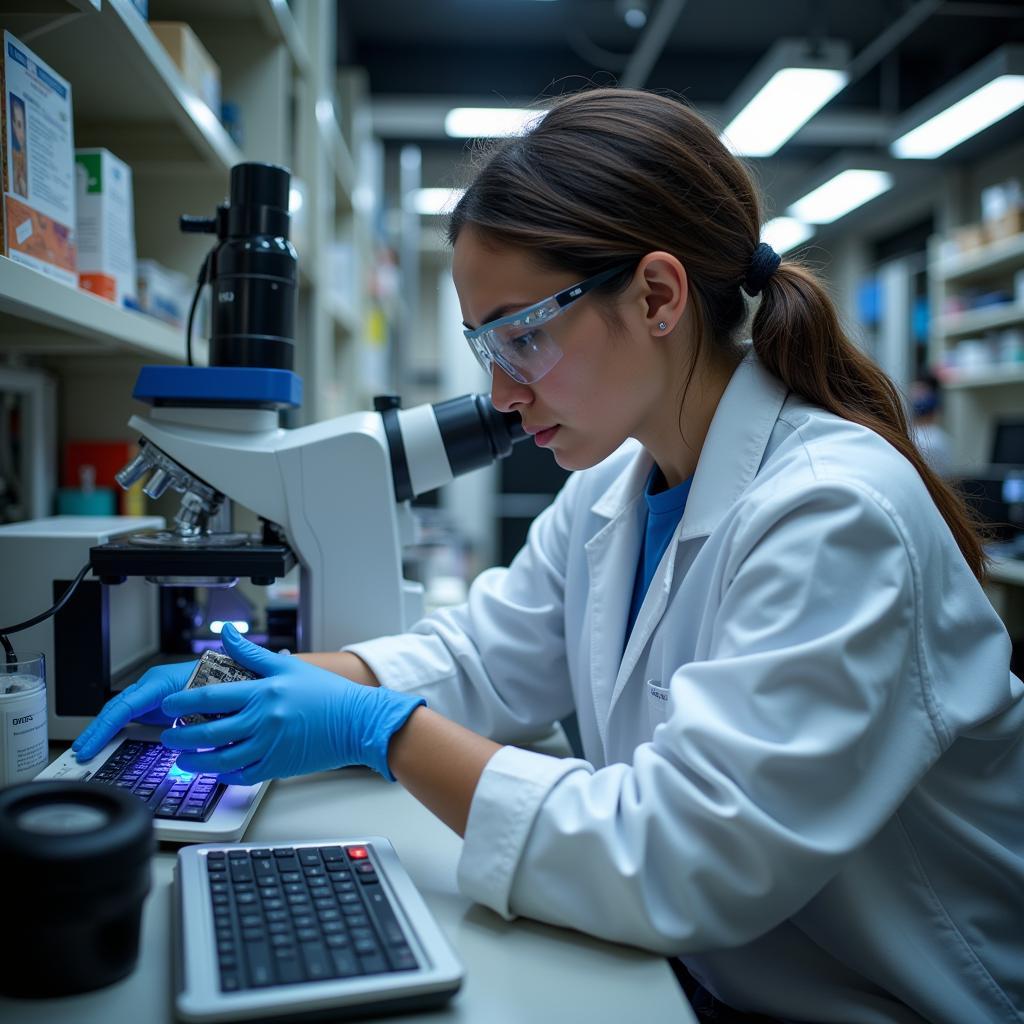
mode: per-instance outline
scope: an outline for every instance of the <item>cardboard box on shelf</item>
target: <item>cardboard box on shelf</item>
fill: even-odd
[[[75,180],[71,85],[8,32],[4,32],[0,66],[0,151],[2,167],[2,188],[3,254],[16,261],[73,285],[77,283],[75,240]]]
[[[1005,211],[1002,215],[987,222],[985,227],[987,240],[993,242],[1008,238],[1024,233],[1024,209],[1018,208],[1012,208]]]
[[[981,224],[968,224],[953,230],[953,239],[958,252],[968,252],[982,247],[986,241],[985,231]]]
[[[76,196],[79,287],[121,305],[136,294],[136,261],[131,168],[106,149],[77,149],[76,154],[77,192]]]
[[[178,326],[184,324],[193,290],[193,286],[188,277],[151,259],[137,259],[136,264],[136,297],[128,304],[134,308]]]
[[[219,120],[221,107],[220,71],[218,66],[190,27],[185,22],[151,21],[150,26],[160,42],[180,71],[186,83],[207,105]]]

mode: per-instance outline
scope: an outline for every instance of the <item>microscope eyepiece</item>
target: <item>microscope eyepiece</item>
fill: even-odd
[[[517,413],[506,414],[496,410],[486,394],[471,394],[437,403],[433,407],[452,473],[455,476],[486,465],[511,453],[513,445],[527,436]]]

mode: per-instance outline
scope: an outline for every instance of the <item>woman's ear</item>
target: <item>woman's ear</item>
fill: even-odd
[[[688,299],[688,279],[685,269],[679,260],[670,253],[658,251],[647,254],[638,265],[636,274],[640,282],[644,321],[651,333],[655,335],[665,335],[672,332],[684,314]]]

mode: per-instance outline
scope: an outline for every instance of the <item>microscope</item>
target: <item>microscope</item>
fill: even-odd
[[[109,591],[141,579],[163,587],[229,586],[240,578],[267,585],[299,566],[297,650],[324,650],[406,629],[423,614],[423,586],[403,578],[402,548],[416,540],[410,499],[508,454],[525,435],[518,416],[499,413],[484,395],[469,395],[403,410],[396,396],[378,396],[372,409],[289,430],[279,426],[279,411],[301,404],[302,381],[293,371],[298,256],[288,238],[289,171],[274,165],[247,163],[232,168],[230,199],[212,218],[182,218],[185,230],[215,232],[218,241],[204,262],[198,283],[211,285],[212,310],[209,366],[144,366],[136,382],[133,396],[151,407],[128,424],[140,435],[140,452],[116,477],[125,489],[145,477],[144,492],[154,500],[170,489],[180,495],[180,506],[168,528],[131,529],[88,548],[92,576],[87,589]],[[78,734],[111,693],[111,679],[82,679],[72,656],[54,638],[61,631],[105,645],[120,628],[137,628],[134,619],[110,614],[110,605],[83,592],[26,640],[48,654],[50,736],[67,740]],[[221,513],[229,500],[255,513],[262,527],[257,535],[233,532]]]

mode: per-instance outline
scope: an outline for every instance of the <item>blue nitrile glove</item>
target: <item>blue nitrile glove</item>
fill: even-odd
[[[394,782],[386,760],[390,740],[417,707],[426,702],[420,697],[359,684],[293,656],[272,653],[245,639],[227,623],[221,635],[225,653],[263,678],[209,686],[169,695],[161,704],[170,719],[192,714],[227,713],[227,717],[196,725],[180,726],[165,731],[161,738],[166,747],[190,752],[179,756],[176,764],[185,771],[217,774],[223,782],[248,785],[267,779],[290,776],[354,764],[367,765]]]
[[[147,724],[166,725],[171,721],[160,709],[161,702],[168,696],[184,687],[197,663],[195,660],[156,666],[145,672],[141,678],[105,704],[97,716],[73,742],[72,748],[79,762],[88,761],[106,745],[131,720],[140,720]]]

